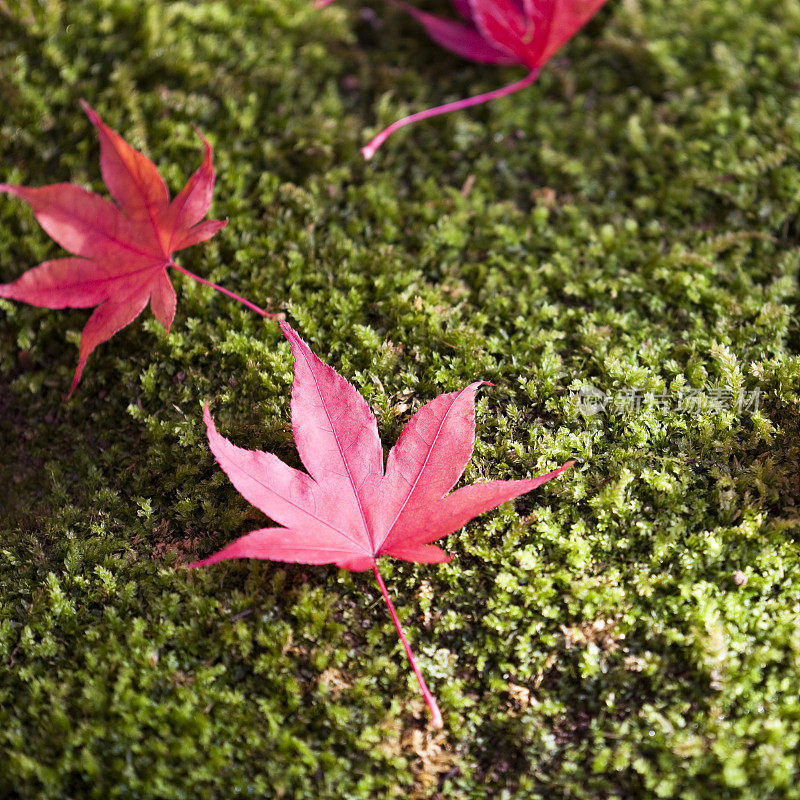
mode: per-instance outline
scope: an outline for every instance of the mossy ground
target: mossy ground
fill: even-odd
[[[78,98],[154,159],[175,191],[200,160],[196,125],[216,144],[217,187],[212,213],[230,223],[212,242],[181,253],[180,263],[286,315],[320,355],[360,388],[377,414],[384,442],[391,446],[414,406],[480,377],[493,382],[479,401],[477,448],[464,480],[521,478],[575,457],[579,466],[534,494],[473,522],[445,543],[456,559],[443,567],[385,563],[385,576],[445,715],[445,732],[429,735],[424,708],[372,577],[333,569],[241,561],[190,574],[175,567],[217,548],[262,521],[217,468],[205,442],[200,403],[211,400],[220,429],[241,445],[269,449],[297,465],[289,424],[290,355],[276,325],[177,275],[179,310],[169,339],[148,313],[93,354],[76,397],[65,403],[86,311],[53,312],[0,301],[0,665],[0,795],[10,798],[715,798],[800,798],[799,450],[800,4],[795,0],[613,0],[522,95],[416,126],[394,136],[369,165],[357,153],[371,133],[405,113],[509,83],[518,72],[468,65],[436,48],[400,13],[380,4],[378,28],[346,2],[318,12],[305,0],[206,2],[3,0],[0,4],[0,178],[11,183],[77,181],[101,191],[97,143]],[[20,201],[0,197],[0,280],[59,253]],[[667,402],[583,416],[574,391],[586,383],[612,395],[633,389],[671,396]],[[718,408],[717,395],[761,390],[760,410]],[[675,398],[691,389],[699,400],[687,411]]]

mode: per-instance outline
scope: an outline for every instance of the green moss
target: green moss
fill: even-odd
[[[261,522],[213,462],[202,433],[201,402],[211,400],[221,429],[241,445],[268,449],[298,465],[288,423],[292,363],[275,325],[178,276],[179,313],[169,339],[148,314],[94,353],[75,399],[65,402],[85,311],[53,312],[0,301],[0,529],[0,795],[11,798],[445,797],[454,798],[797,798],[800,709],[798,464],[800,207],[800,9],[796,2],[697,0],[611,2],[522,95],[415,126],[395,135],[368,166],[357,153],[372,131],[403,114],[510,82],[517,73],[465,64],[440,51],[388,6],[377,29],[344,3],[316,12],[306,0],[229,2],[0,2],[0,178],[33,185],[69,179],[101,190],[96,137],[77,104],[81,96],[153,159],[175,190],[201,159],[195,124],[215,143],[218,178],[213,214],[230,222],[212,242],[179,254],[186,267],[287,314],[316,351],[363,391],[390,446],[415,405],[479,377],[491,381],[479,402],[477,446],[466,480],[519,478],[574,457],[580,465],[558,482],[472,523],[446,543],[455,561],[438,567],[386,563],[386,578],[446,718],[445,736],[426,739],[424,709],[371,576],[318,567],[233,562],[191,575],[175,567],[216,548]],[[58,251],[19,201],[0,200],[0,280],[9,280]],[[615,397],[635,389],[670,399],[586,416],[577,399],[585,384]],[[739,411],[718,396],[759,389],[760,408]],[[696,408],[682,409],[675,397],[692,391]]]

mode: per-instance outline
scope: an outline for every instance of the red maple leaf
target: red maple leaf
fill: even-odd
[[[203,220],[209,211],[215,179],[211,146],[204,138],[205,156],[202,164],[173,201],[155,165],[102,122],[98,114],[82,101],[82,106],[99,133],[101,149],[100,166],[105,183],[117,205],[73,183],[61,183],[37,188],[0,184],[0,191],[10,193],[27,202],[44,230],[75,257],[45,261],[9,284],[0,284],[0,296],[51,309],[97,307],[83,329],[78,361],[70,396],[79,382],[86,360],[96,347],[134,320],[149,303],[154,315],[168,332],[175,314],[176,294],[166,270],[169,266],[236,299],[263,316],[272,316],[239,296],[205,280],[174,263],[172,253],[208,239],[227,224],[222,220]]]
[[[607,0],[452,0],[455,9],[464,21],[449,20],[417,9],[402,0],[389,0],[413,16],[420,23],[435,42],[454,53],[474,62],[501,65],[522,65],[530,71],[526,77],[508,86],[459,101],[432,108],[406,117],[394,123],[371,140],[361,151],[368,161],[394,131],[420,120],[483,103],[514,93],[534,82],[541,68],[557,50],[594,16]],[[333,0],[317,0],[316,6],[327,6]]]
[[[291,403],[292,427],[299,455],[309,474],[289,467],[271,453],[241,449],[218,433],[206,404],[204,415],[211,451],[241,496],[281,526],[260,529],[243,536],[210,557],[187,566],[195,568],[235,558],[252,558],[311,564],[330,564],[356,571],[372,569],[431,713],[433,727],[442,727],[442,716],[422,677],[378,569],[377,558],[386,555],[414,562],[437,563],[451,560],[449,556],[433,542],[457,530],[474,517],[535,488],[570,468],[572,461],[547,474],[527,480],[497,481],[468,485],[448,494],[461,476],[471,456],[475,431],[474,396],[482,382],[476,382],[457,392],[441,395],[420,408],[411,418],[388,457],[384,472],[382,448],[375,417],[356,388],[322,362],[287,323],[280,324],[294,355],[294,378]]]

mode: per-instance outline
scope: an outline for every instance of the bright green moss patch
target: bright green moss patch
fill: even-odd
[[[101,190],[97,141],[77,102],[83,96],[133,144],[150,154],[174,190],[201,160],[195,124],[214,142],[218,181],[212,213],[230,225],[210,242],[179,254],[185,267],[288,315],[313,348],[365,394],[390,444],[416,405],[480,377],[496,384],[481,391],[476,452],[464,479],[511,479],[539,473],[573,456],[580,463],[565,477],[471,524],[446,542],[454,562],[436,567],[387,562],[384,573],[445,717],[445,732],[432,740],[424,730],[425,712],[371,575],[257,562],[229,563],[189,575],[175,566],[214,550],[262,522],[216,467],[205,443],[200,403],[210,400],[221,431],[243,446],[265,448],[298,465],[289,428],[290,355],[274,324],[177,275],[179,310],[169,339],[148,313],[93,354],[75,398],[65,404],[85,311],[53,312],[0,301],[0,796],[12,798],[582,798],[796,798],[800,765],[799,482],[800,7],[794,1],[614,0],[544,71],[538,84],[514,98],[412,127],[393,137],[368,166],[357,153],[370,134],[402,114],[501,85],[517,73],[466,65],[427,42],[412,22],[384,6],[377,29],[344,2],[318,13],[304,0],[224,2],[0,2],[0,179],[33,185],[72,180]],[[0,281],[59,253],[20,201],[0,197]],[[582,414],[578,392],[587,385],[611,398],[604,413]],[[614,400],[634,391],[653,395],[638,409],[616,408]],[[759,390],[759,407],[738,410],[729,398]]]

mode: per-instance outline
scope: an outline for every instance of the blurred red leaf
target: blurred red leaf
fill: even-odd
[[[435,42],[459,56],[478,63],[525,66],[529,71],[526,77],[506,87],[413,114],[394,123],[371,140],[361,151],[369,161],[385,140],[398,129],[418,121],[493,100],[514,93],[534,82],[541,68],[557,50],[594,16],[608,0],[452,0],[455,9],[463,21],[449,20],[420,10],[401,0],[389,0],[415,17]],[[332,0],[316,0],[317,7],[328,5]]]

